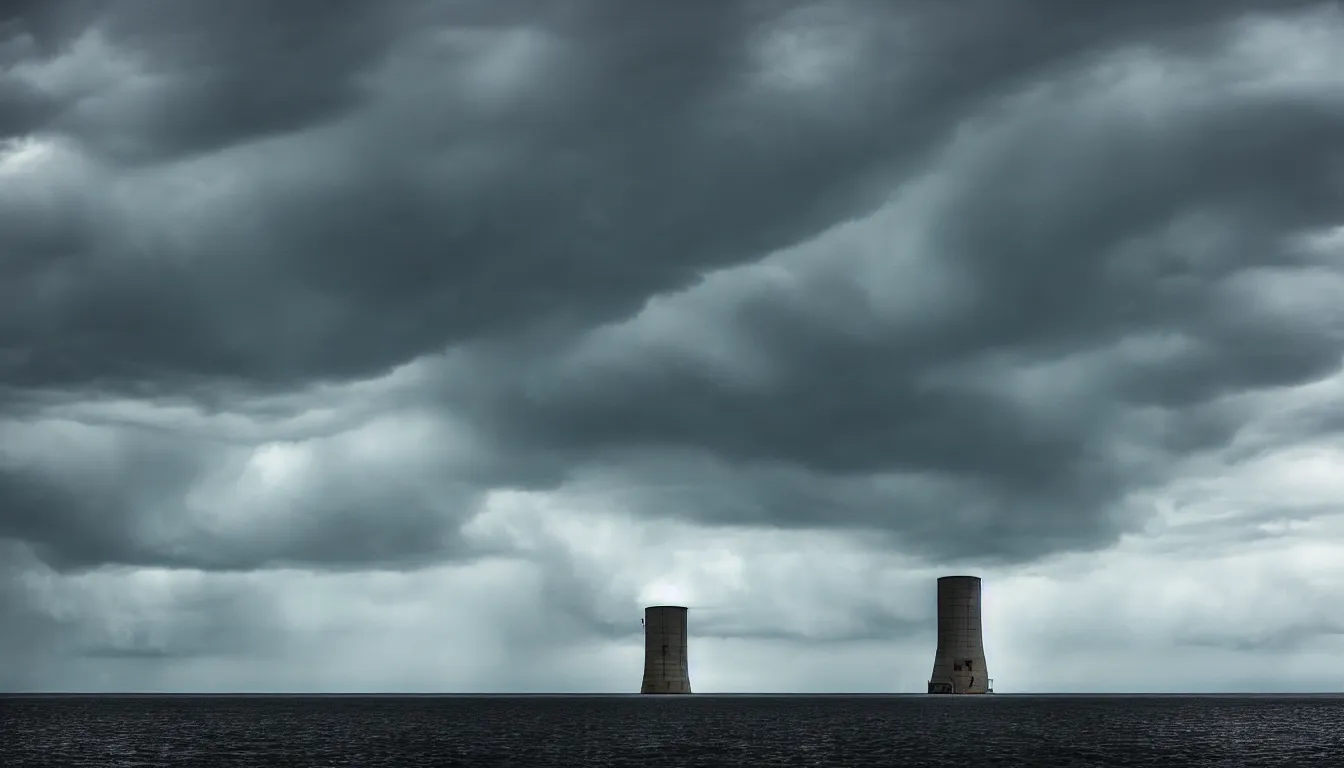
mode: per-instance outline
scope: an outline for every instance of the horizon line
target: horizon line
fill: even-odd
[[[0,691],[0,698],[33,697],[285,697],[329,698],[384,697],[422,698],[487,697],[505,698],[524,697],[629,697],[671,699],[723,696],[754,697],[911,697],[935,699],[992,699],[998,697],[1026,697],[1030,696],[1075,697],[1106,696],[1114,697],[1141,696],[1281,696],[1289,697],[1328,696],[1344,697],[1344,691],[1113,691],[1059,692],[1043,691],[997,692],[992,694],[951,696],[914,692],[761,692],[739,691],[704,692],[678,696],[624,692],[422,692],[403,691],[331,692],[296,691],[43,691]]]

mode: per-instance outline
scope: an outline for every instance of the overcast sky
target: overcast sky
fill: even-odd
[[[933,662],[936,576],[982,575],[989,670],[1000,691],[1344,690],[1344,10],[1335,2],[1001,0],[852,2],[586,0],[38,2],[0,22],[0,690],[633,692],[640,686],[644,604],[689,604],[691,676],[697,692],[923,692]]]

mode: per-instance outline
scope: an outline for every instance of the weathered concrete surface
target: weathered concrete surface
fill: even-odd
[[[650,606],[645,609],[645,660],[641,694],[691,694],[689,675],[687,648],[687,608],[679,606]]]
[[[938,621],[937,648],[933,669],[928,686],[928,693],[981,694],[990,692],[989,675],[984,654],[981,615],[981,579],[973,576],[947,576],[937,580],[937,603]]]

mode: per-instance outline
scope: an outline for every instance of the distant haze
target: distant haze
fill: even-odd
[[[0,32],[0,690],[638,692],[645,604],[689,604],[690,674],[696,692],[923,692],[933,662],[936,577],[960,572],[983,576],[986,659],[998,691],[1323,691],[1344,689],[1344,14],[1339,4],[1264,0],[853,2],[590,0],[48,2],[7,3]]]

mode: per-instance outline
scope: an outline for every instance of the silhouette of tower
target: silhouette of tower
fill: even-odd
[[[650,606],[645,609],[644,631],[645,635],[645,661],[641,690],[642,694],[691,694],[689,677],[687,651],[687,608],[680,606]]]
[[[931,694],[977,694],[992,693],[992,682],[989,678],[983,647],[981,608],[981,578],[972,576],[948,576],[937,579],[937,649],[927,692]]]

